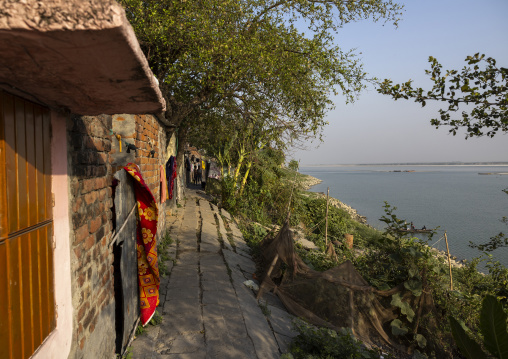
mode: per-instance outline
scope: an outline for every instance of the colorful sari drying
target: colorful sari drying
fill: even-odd
[[[158,210],[156,202],[149,188],[144,181],[140,172],[139,168],[136,164],[130,163],[124,168],[135,180],[134,188],[138,209],[137,241],[138,275],[138,280],[140,296],[141,320],[141,324],[144,326],[150,321],[159,303],[159,285],[160,283],[157,256],[156,237],[158,216]]]
[[[177,166],[176,157],[174,156],[170,156],[170,157],[166,164],[166,172],[168,188],[168,198],[171,199],[173,198],[174,182],[174,181],[177,176]]]

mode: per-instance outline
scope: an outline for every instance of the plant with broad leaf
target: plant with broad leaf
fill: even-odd
[[[482,348],[483,347],[494,357],[500,359],[508,359],[508,343],[507,316],[502,306],[496,298],[489,295],[484,298],[482,302],[482,307],[480,317],[480,328],[483,338],[482,346],[470,337],[467,333],[469,329],[464,325],[450,315],[449,319],[453,337],[462,354],[468,359],[481,359],[489,357]]]

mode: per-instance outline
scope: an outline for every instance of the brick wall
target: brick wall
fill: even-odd
[[[113,131],[121,137],[122,145],[122,151],[120,152],[119,140],[115,137],[112,141],[111,156],[111,164],[114,172],[130,162],[134,162],[139,166],[144,179],[155,198],[159,208],[159,214],[163,214],[167,208],[176,208],[176,199],[166,201],[165,203],[160,203],[161,190],[160,175],[160,165],[164,166],[171,155],[176,155],[176,149],[174,145],[175,139],[173,135],[173,141],[168,141],[166,130],[160,123],[154,115],[137,115],[121,114],[113,116]],[[165,216],[159,215],[158,235],[162,235],[165,227]],[[128,144],[132,144],[136,146],[137,150],[133,151],[129,154],[126,150]],[[152,149],[154,151],[153,158],[151,153]]]
[[[71,358],[85,358],[91,355],[110,352],[114,352],[114,319],[113,254],[108,245],[112,235],[111,209],[112,205],[112,175],[110,161],[111,140],[108,131],[112,123],[112,116],[101,115],[96,117],[86,117],[72,116],[68,121],[69,161],[70,202],[71,214],[71,267],[73,282],[74,331]]]
[[[153,115],[102,115],[98,116],[72,116],[68,123],[69,162],[68,167],[70,185],[71,231],[71,267],[73,282],[72,290],[74,313],[74,333],[70,358],[104,357],[115,352],[115,319],[113,253],[110,243],[113,236],[112,189],[113,175],[130,161],[138,164],[144,179],[152,192],[159,207],[158,239],[165,233],[165,206],[177,206],[174,201],[160,204],[160,168],[177,149],[172,146],[166,147],[167,139],[165,129]],[[136,145],[137,150],[127,154],[126,149],[128,143]],[[121,137],[122,150],[120,153],[117,133]],[[155,151],[152,158],[151,150]]]

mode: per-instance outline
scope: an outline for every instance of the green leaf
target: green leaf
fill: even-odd
[[[404,335],[408,332],[408,328],[404,326],[402,322],[398,319],[395,319],[390,323],[392,331],[392,334],[396,336],[403,335]]]
[[[419,270],[417,266],[413,264],[411,264],[409,269],[408,273],[410,277],[414,277],[418,275],[419,274]]]
[[[414,296],[419,297],[422,293],[422,282],[418,280],[414,279],[411,279],[404,282],[404,287],[409,290],[411,291]]]
[[[491,354],[500,359],[508,359],[508,346],[507,317],[500,303],[496,299],[495,297],[489,295],[483,299],[480,317],[480,328],[484,338],[484,344]]]
[[[415,339],[417,342],[419,347],[424,349],[427,343],[426,339],[423,335],[419,334],[418,333],[415,337]]]
[[[477,343],[469,337],[460,324],[456,319],[450,316],[449,319],[450,324],[453,337],[462,354],[468,359],[487,359],[487,355],[483,351],[478,343]]]
[[[392,294],[392,299],[391,304],[400,308],[402,314],[406,315],[407,318],[410,323],[413,319],[415,314],[410,305],[406,302],[402,301],[402,299],[398,293],[393,295]]]

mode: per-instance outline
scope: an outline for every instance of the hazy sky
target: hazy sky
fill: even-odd
[[[428,56],[434,56],[443,65],[443,69],[462,69],[466,56],[479,52],[496,59],[499,66],[508,67],[508,0],[413,0],[401,2],[405,4],[405,12],[398,28],[388,24],[376,23],[366,20],[345,26],[336,37],[338,44],[344,49],[356,48],[364,64],[364,70],[371,75],[381,79],[390,78],[396,83],[414,80],[414,85],[430,89],[431,84],[424,73],[424,69],[429,69]],[[493,138],[474,138],[465,140],[465,134],[449,135],[446,126],[437,130],[430,125],[430,119],[438,116],[439,103],[428,103],[425,109],[410,100],[393,101],[389,96],[378,94],[373,87],[361,93],[356,103],[346,105],[343,96],[333,98],[337,108],[327,114],[329,124],[324,131],[324,142],[307,143],[308,151],[297,150],[290,157],[301,160],[301,165],[403,162],[492,161],[508,161],[508,135],[500,134]]]

